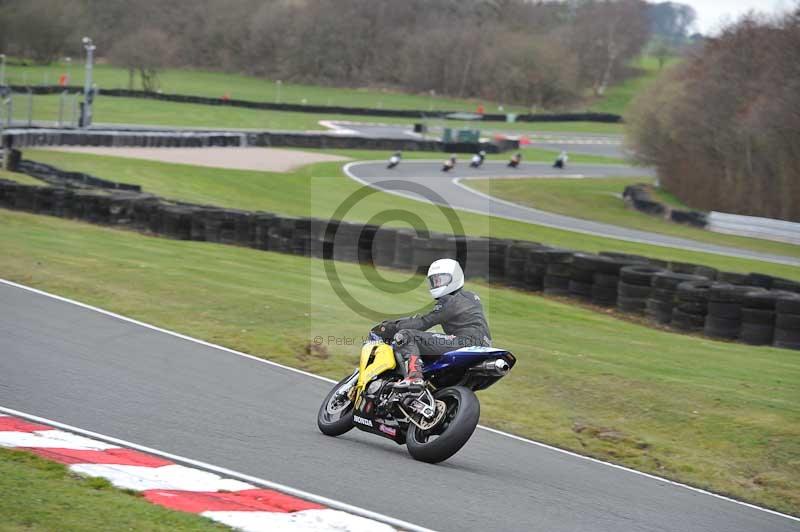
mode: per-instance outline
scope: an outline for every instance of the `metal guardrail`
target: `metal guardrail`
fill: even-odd
[[[707,229],[715,232],[741,236],[758,238],[800,245],[800,223],[774,219],[750,216],[723,213],[712,211],[708,216],[708,222]]]

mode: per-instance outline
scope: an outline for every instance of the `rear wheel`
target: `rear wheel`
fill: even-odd
[[[336,384],[326,397],[322,404],[318,413],[318,427],[322,433],[331,436],[339,436],[349,431],[354,426],[353,415],[353,403],[350,399],[348,393],[353,386],[355,386],[358,376],[358,372],[347,377]]]
[[[479,402],[473,391],[463,386],[456,386],[442,389],[434,393],[437,405],[436,417],[441,417],[437,423],[427,430],[423,430],[413,424],[409,427],[406,444],[410,455],[417,460],[430,463],[436,463],[446,460],[457,452],[468,441],[478,424],[480,413],[480,407]]]

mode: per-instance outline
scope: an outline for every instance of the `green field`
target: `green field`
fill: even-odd
[[[31,150],[24,153],[25,157],[71,171],[80,171],[111,180],[142,185],[144,190],[172,199],[250,210],[260,210],[302,216],[330,218],[341,204],[362,187],[342,174],[341,163],[322,163],[304,167],[289,173],[276,173],[217,169],[121,158],[40,150]],[[616,251],[641,254],[657,258],[704,264],[724,270],[744,272],[754,271],[800,280],[800,271],[796,267],[609,239],[492,217],[457,211],[457,216],[466,234],[513,238],[542,242],[583,251]],[[347,212],[345,219],[365,222],[390,207],[417,213],[431,230],[452,232],[449,222],[438,208],[421,202],[377,192]]]
[[[800,246],[766,240],[725,235],[670,222],[662,218],[648,215],[626,207],[620,196],[625,186],[648,181],[640,178],[613,178],[609,179],[538,179],[474,180],[464,181],[466,185],[491,195],[517,203],[552,212],[643,230],[687,238],[694,240],[795,257],[800,257]],[[677,200],[664,193],[673,206],[680,207],[674,204]]]
[[[353,89],[282,83],[278,85],[275,80],[237,74],[185,69],[166,69],[159,74],[161,92],[165,93],[191,95],[222,98],[226,94],[232,99],[280,103],[391,109],[406,109],[426,111],[447,110],[475,112],[479,104],[483,103],[486,113],[499,113],[498,104],[474,99],[457,99],[427,94],[409,94],[401,92],[371,88]],[[71,78],[70,86],[84,86],[84,70],[82,62],[73,61],[73,66],[67,67],[66,61],[45,66],[23,66],[8,64],[6,72],[6,83],[18,85],[56,85],[61,74],[69,74]],[[103,64],[94,67],[93,81],[101,89],[128,88],[128,70]],[[504,105],[504,112],[526,112],[525,107]],[[136,89],[142,89],[137,80]]]
[[[481,393],[483,423],[503,430],[797,514],[800,510],[800,359],[794,351],[727,343],[650,328],[619,318],[614,311],[598,312],[575,304],[475,282],[470,287],[481,294],[496,343],[518,355],[518,366],[497,386]],[[157,238],[50,217],[0,210],[0,246],[14,252],[0,254],[0,276],[262,357],[338,379],[356,362],[357,349],[330,345],[313,349],[309,340],[317,335],[360,338],[372,323],[352,313],[333,292],[319,260],[222,245]],[[390,313],[409,312],[431,304],[424,286],[397,297],[366,282],[359,264],[336,263],[337,273],[354,298]],[[389,279],[407,278],[405,273],[381,271]]]
[[[221,98],[226,94],[233,99],[279,103],[373,108],[378,109],[408,109],[424,111],[449,110],[475,112],[479,104],[483,104],[486,113],[526,113],[530,111],[523,106],[506,105],[474,99],[450,98],[427,94],[414,94],[371,88],[353,89],[282,83],[278,85],[275,80],[237,74],[185,69],[169,69],[159,73],[160,89],[165,93],[192,95]],[[657,59],[647,56],[633,62],[640,74],[608,89],[605,96],[592,102],[589,107],[590,111],[621,114],[633,95],[658,75]],[[47,66],[35,65],[22,66],[9,63],[6,68],[6,82],[15,85],[55,85],[62,74],[70,74],[72,86],[84,86],[84,65],[79,61],[69,67],[64,60]],[[100,63],[94,67],[93,79],[100,89],[128,88],[128,74],[127,70]],[[133,88],[141,89],[138,83]]]
[[[198,515],[174,511],[152,504],[132,492],[116,489],[106,479],[81,477],[71,473],[65,466],[36,456],[31,453],[0,448],[0,515],[2,519],[0,531],[91,531],[104,532],[110,530],[187,531],[221,531],[230,529]]]
[[[4,170],[0,169],[0,179],[15,181],[19,183],[33,185],[45,185],[46,183],[40,180],[21,173],[15,172],[11,172]]]
[[[156,126],[199,127],[204,128],[278,130],[326,130],[318,123],[322,120],[354,121],[365,123],[382,123],[396,125],[410,125],[415,122],[424,122],[431,128],[440,127],[480,129],[485,136],[497,132],[522,133],[531,134],[553,132],[565,132],[611,134],[621,134],[624,127],[620,124],[613,124],[586,122],[521,122],[513,123],[432,119],[428,120],[369,116],[324,114],[263,110],[181,103],[132,98],[121,98],[101,95],[94,101],[94,124],[138,124]],[[56,123],[59,117],[60,97],[56,95],[33,96],[32,115],[34,121]],[[16,121],[27,121],[29,113],[29,96],[16,93],[13,97],[13,116]],[[61,116],[64,124],[68,125],[73,122],[73,95],[65,101]]]
[[[617,85],[610,86],[604,96],[594,101],[590,106],[590,111],[619,114],[623,115],[631,100],[650,83],[654,81],[660,73],[657,58],[652,56],[644,56],[633,62],[632,66],[640,71],[640,75],[632,77]],[[674,57],[669,59],[665,62],[664,69],[680,60]]]

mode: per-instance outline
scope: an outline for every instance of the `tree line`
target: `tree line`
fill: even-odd
[[[724,29],[720,36],[709,40],[682,62],[668,71],[635,99],[626,117],[628,140],[641,163],[656,166],[662,186],[695,208],[800,221],[800,7],[793,12],[779,17],[747,16]]]
[[[275,79],[335,86],[372,86],[461,97],[474,97],[535,107],[560,107],[580,100],[588,89],[601,96],[608,85],[626,77],[629,60],[639,54],[649,38],[650,30],[676,14],[674,3],[648,4],[642,0],[572,0],[564,2],[517,0],[184,0],[0,0],[0,47],[7,52],[46,63],[66,54],[79,55],[81,35],[92,36],[102,58],[129,70],[132,82],[138,76],[146,89],[157,89],[157,70],[167,67],[196,67],[267,76]],[[686,20],[668,27],[673,34],[686,32]]]

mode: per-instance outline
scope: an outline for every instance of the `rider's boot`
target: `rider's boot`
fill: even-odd
[[[424,387],[425,383],[423,378],[422,367],[422,363],[418,355],[410,355],[408,362],[408,371],[405,378],[394,385],[395,390],[402,391],[421,391]]]

